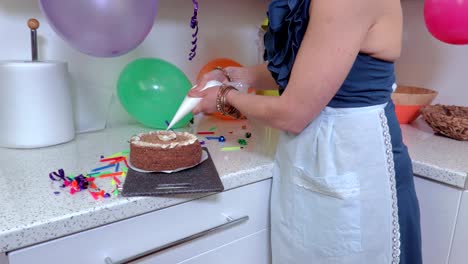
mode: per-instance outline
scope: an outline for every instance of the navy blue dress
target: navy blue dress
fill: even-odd
[[[395,82],[394,63],[377,59],[365,54],[359,53],[347,77],[337,93],[327,105],[334,108],[363,107],[387,103],[385,111],[390,131],[395,170],[398,204],[398,212],[401,236],[400,257],[400,264],[422,264],[419,205],[414,186],[412,166],[407,149],[402,140],[401,130],[396,117],[393,104],[391,100],[392,86]],[[309,20],[309,12],[310,0],[274,0],[270,3],[268,11],[269,25],[265,38],[265,52],[264,57],[268,64],[268,68],[279,86],[280,95],[287,86],[293,64],[307,27]]]

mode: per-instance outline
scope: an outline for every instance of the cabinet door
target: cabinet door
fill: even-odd
[[[452,243],[452,247],[449,264],[464,264],[468,263],[468,252],[467,248],[468,242],[468,191],[464,191],[463,193],[456,225],[454,234],[454,238]]]
[[[170,257],[170,255],[177,254],[180,249],[174,249],[170,251],[166,257],[164,254],[158,254],[154,256],[149,256],[146,258],[139,261],[133,262],[130,264],[221,264],[267,264],[271,263],[269,241],[269,229],[265,229],[229,243],[213,249],[179,262]]]
[[[265,229],[268,229],[269,219],[269,201],[271,180],[266,180],[164,209],[65,237],[8,253],[10,264],[46,263],[51,264],[59,263],[76,264],[92,264],[115,263],[128,262],[145,255],[161,255],[161,263],[178,263]]]
[[[6,255],[4,253],[0,253],[0,264],[8,264],[8,260]]]
[[[422,240],[423,264],[441,264],[448,263],[451,243],[456,221],[462,191],[458,189],[423,178],[415,177],[416,190],[420,205],[421,217]]]

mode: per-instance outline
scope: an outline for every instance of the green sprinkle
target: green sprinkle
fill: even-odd
[[[247,145],[247,144],[246,140],[242,139],[238,139],[238,143],[241,145]]]
[[[215,126],[213,127],[212,127],[208,130],[210,131],[214,131],[218,128]]]

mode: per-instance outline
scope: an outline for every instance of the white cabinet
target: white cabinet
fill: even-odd
[[[459,211],[457,223],[455,229],[455,231],[449,263],[452,264],[464,264],[468,263],[468,191],[463,191],[462,198]]]
[[[183,264],[204,264],[211,263],[234,264],[257,264],[262,263],[264,264],[271,263],[269,251],[269,244],[264,242],[269,240],[269,230],[266,229],[240,239],[190,258],[178,263]],[[148,264],[171,263],[176,263],[167,258],[164,259],[159,256],[149,257],[140,261],[132,262],[132,264]]]
[[[418,198],[420,204],[423,260],[423,264],[444,264],[448,263],[451,245],[457,219],[458,210],[462,193],[462,190],[445,185],[424,178],[414,177],[415,185]],[[468,263],[467,259],[462,263]]]
[[[130,260],[134,261],[134,257],[146,252],[146,259],[140,259],[134,263],[156,263],[160,264],[185,263],[202,263],[206,264],[217,263],[245,263],[268,264],[270,257],[268,233],[269,227],[269,203],[271,180],[266,180],[221,193],[118,222],[8,253],[9,264],[49,263],[90,264],[95,263],[104,264],[107,258],[107,263],[119,263],[123,260]],[[154,253],[154,249],[160,249],[184,239],[184,243]],[[194,238],[194,235],[204,233],[208,231],[204,236]],[[226,224],[235,220],[236,224]]]

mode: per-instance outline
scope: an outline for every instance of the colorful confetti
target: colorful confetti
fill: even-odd
[[[61,182],[61,188],[69,188],[68,192],[72,195],[82,191],[87,190],[94,199],[97,200],[101,198],[110,198],[112,192],[112,195],[117,196],[121,187],[122,181],[117,177],[125,177],[128,170],[128,166],[127,159],[129,151],[122,151],[106,157],[100,156],[99,162],[107,164],[94,169],[93,169],[88,173],[83,174],[66,176],[65,171],[62,169],[49,173],[50,180],[57,182]],[[103,179],[110,178],[111,180],[111,186],[115,186],[113,190],[109,193],[99,188],[95,182],[97,178]],[[57,191],[53,193],[57,195],[61,193]],[[105,169],[115,168],[111,171]]]
[[[217,130],[217,127],[212,127],[208,130],[210,131],[214,131]]]

